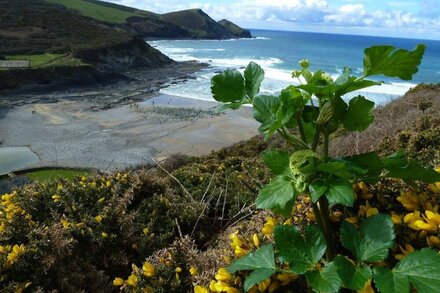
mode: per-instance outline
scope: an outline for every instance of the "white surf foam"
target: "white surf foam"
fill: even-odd
[[[218,72],[227,69],[239,69],[242,73],[249,62],[253,61],[259,64],[265,70],[265,79],[262,84],[261,94],[277,94],[283,89],[289,85],[294,84],[298,84],[298,80],[294,80],[291,76],[291,71],[278,68],[277,65],[282,64],[283,60],[276,58],[254,58],[250,57],[220,58],[196,58],[194,53],[204,51],[226,51],[222,48],[194,48],[190,47],[186,48],[178,47],[174,47],[173,41],[166,43],[160,43],[163,41],[155,41],[154,45],[161,51],[177,61],[195,60],[201,62],[210,64],[210,67],[197,73],[196,79],[190,80],[183,84],[171,85],[167,88],[161,90],[163,93],[197,99],[212,101],[210,90],[210,82],[212,77]],[[387,83],[380,86],[376,86],[355,92],[346,96],[349,98],[360,94],[371,98],[378,104],[382,104],[400,96],[416,85],[411,83]],[[336,73],[331,75],[335,80],[342,72],[342,68],[335,68]],[[360,71],[362,68],[358,68],[354,71]]]

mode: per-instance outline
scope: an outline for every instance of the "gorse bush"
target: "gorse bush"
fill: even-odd
[[[413,248],[409,246],[402,250],[405,256],[396,264],[390,257],[389,252],[394,246],[396,239],[395,223],[402,222],[400,215],[379,213],[378,209],[370,206],[368,200],[358,212],[364,219],[347,218],[338,225],[334,225],[331,218],[338,209],[348,214],[356,199],[353,183],[362,190],[369,184],[392,178],[410,182],[419,181],[433,184],[440,181],[440,174],[405,158],[404,154],[396,153],[382,158],[375,152],[346,157],[329,157],[330,138],[340,129],[353,132],[366,130],[373,121],[373,102],[362,96],[357,96],[346,102],[342,97],[348,93],[381,84],[366,78],[381,75],[408,80],[417,72],[426,47],[419,44],[412,52],[390,46],[374,46],[364,50],[364,73],[359,77],[352,75],[351,68],[345,68],[342,74],[335,80],[322,71],[311,72],[308,59],[300,62],[301,69],[293,72],[292,76],[301,82],[284,89],[279,96],[258,95],[264,72],[262,68],[253,62],[246,67],[243,76],[238,70],[228,70],[213,77],[211,90],[215,99],[223,104],[222,109],[236,109],[245,104],[252,104],[254,118],[261,123],[259,130],[268,139],[275,133],[281,136],[289,147],[289,151],[271,150],[263,152],[262,159],[274,176],[271,182],[261,189],[256,200],[257,208],[270,210],[282,216],[290,216],[298,199],[311,202],[313,222],[300,229],[292,224],[278,225],[272,220],[268,221],[268,229],[273,231],[273,243],[268,243],[236,260],[209,285],[210,290],[216,292],[234,292],[234,287],[224,281],[232,279],[231,273],[250,271],[244,282],[244,291],[269,291],[273,276],[277,279],[303,275],[308,285],[316,292],[337,292],[343,288],[374,293],[373,286],[380,292],[409,292],[412,287],[423,293],[433,292],[440,287],[440,254],[428,248],[412,252]],[[438,241],[440,217],[436,200],[423,207],[427,210],[422,215],[418,210],[426,197],[410,192],[396,197],[407,210],[415,211],[403,216],[403,222],[427,238],[428,244]],[[241,242],[232,235],[234,248],[241,247]],[[196,291],[203,292],[207,288],[197,287]],[[437,185],[429,185],[434,192]]]
[[[34,183],[0,197],[0,292],[436,292],[440,281],[440,168],[437,171],[417,165],[412,159],[422,159],[424,166],[438,166],[439,123],[435,113],[439,103],[432,99],[432,106],[418,102],[437,94],[438,86],[420,86],[406,97],[374,111],[379,118],[376,122],[393,118],[393,124],[408,119],[412,122],[374,139],[380,155],[373,153],[354,155],[358,153],[354,147],[350,156],[331,157],[330,147],[337,147],[342,137],[350,137],[350,132],[365,130],[373,120],[373,103],[359,95],[348,102],[342,99],[345,93],[378,83],[366,80],[370,75],[382,74],[407,79],[416,72],[423,54],[423,45],[413,51],[395,50],[390,47],[374,47],[365,51],[365,76],[355,77],[346,69],[340,78],[333,80],[323,72],[311,72],[308,61],[301,62],[301,70],[293,72],[302,84],[286,88],[279,96],[258,96],[263,70],[252,62],[242,75],[237,71],[228,71],[213,78],[213,96],[225,102],[224,108],[238,108],[242,103],[252,103],[255,118],[261,123],[260,136],[201,158],[176,157],[158,166],[107,175]],[[409,115],[395,122],[402,112]],[[410,103],[416,110],[405,111]]]

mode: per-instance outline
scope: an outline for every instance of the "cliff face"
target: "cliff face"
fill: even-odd
[[[142,37],[147,38],[159,38],[182,39],[220,39],[243,38],[250,38],[252,37],[249,31],[243,29],[229,21],[225,20],[217,22],[200,9],[192,9],[188,10],[178,11],[161,15],[153,14],[146,16],[135,16],[127,18],[122,27],[127,30],[137,34]]]
[[[191,38],[191,33],[187,30],[172,23],[165,21],[160,20],[158,17],[131,17],[126,19],[126,22],[121,26],[125,29],[142,37],[147,38],[161,38],[174,39],[178,38],[182,39]]]
[[[138,37],[116,26],[99,21],[83,16],[75,11],[60,5],[51,3],[41,0],[0,0],[0,55],[19,55],[54,53],[66,53],[75,55],[84,61],[94,66],[99,70],[117,70],[140,66],[157,67],[165,65],[171,62],[169,58],[154,49]]]
[[[218,23],[200,9],[192,9],[180,11],[164,14],[160,17],[161,20],[166,21],[172,23],[189,31],[192,37],[196,38],[205,39],[226,39],[234,37],[227,29]]]
[[[135,37],[127,41],[117,44],[100,48],[84,49],[75,53],[75,56],[92,65],[97,69],[103,71],[117,71],[129,68],[142,67],[156,68],[173,62],[171,59],[164,55],[159,51],[146,44],[140,37]]]
[[[233,23],[232,22],[225,19],[218,21],[218,24],[222,25],[223,27],[235,37],[242,38],[252,38],[252,36],[249,30],[244,29]]]

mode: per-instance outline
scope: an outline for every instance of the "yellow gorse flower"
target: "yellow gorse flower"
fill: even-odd
[[[53,201],[56,203],[60,202],[61,197],[58,195],[56,194],[52,196]]]
[[[128,278],[126,282],[127,282],[127,285],[134,287],[138,286],[137,285],[138,279],[136,275],[132,274],[128,277]]]
[[[155,270],[154,266],[150,263],[148,262],[144,262],[142,266],[143,275],[147,277],[153,277],[155,274]]]
[[[98,215],[94,218],[96,222],[101,223],[103,219],[101,215]]]
[[[409,211],[414,211],[418,209],[421,203],[421,198],[415,194],[416,193],[412,190],[410,190],[406,192],[401,192],[401,195],[396,199]]]
[[[209,293],[208,289],[206,287],[200,286],[195,286],[194,289],[194,293]]]
[[[260,242],[257,234],[255,234],[257,233],[253,234],[252,239],[254,246],[258,248],[259,246],[260,248]]]
[[[238,235],[238,231],[234,231],[236,232],[230,234],[229,237],[229,238],[232,242],[231,241],[231,246],[233,249],[236,256],[240,257],[246,255],[248,252],[248,250],[242,247],[243,243],[239,238]]]
[[[402,246],[399,246],[400,249],[402,253],[400,254],[396,254],[395,257],[397,260],[401,260],[406,256],[410,254],[410,253],[415,251],[414,247],[412,245],[408,244],[406,244],[404,249]]]
[[[17,261],[21,255],[23,255],[26,251],[26,249],[24,245],[23,244],[19,245],[18,246],[17,244],[12,247],[12,251],[7,255],[6,264],[8,266],[10,266],[17,262]]]
[[[268,217],[264,226],[262,229],[262,233],[267,236],[269,236],[273,234],[274,228],[276,224],[276,222],[273,217]]]
[[[193,276],[195,276],[197,273],[197,269],[195,267],[191,267],[189,270],[190,274]]]
[[[420,228],[416,225],[414,224],[419,220],[421,220],[420,213],[419,211],[415,211],[412,213],[410,213],[404,216],[403,221],[407,226],[414,230],[420,230]]]
[[[113,285],[116,286],[122,286],[124,284],[124,280],[121,278],[118,277],[113,280]]]
[[[263,281],[258,284],[258,291],[261,292],[265,292],[269,287],[271,283],[271,278],[269,278]]]
[[[60,221],[63,226],[64,229],[67,229],[70,225],[70,224],[66,218],[61,218],[61,219]]]
[[[398,225],[402,224],[402,216],[395,213],[396,212],[391,212],[391,219],[394,225]]]
[[[215,276],[215,279],[218,281],[227,281],[232,279],[232,275],[224,268],[220,268]]]
[[[360,205],[358,213],[358,216],[363,217],[370,217],[379,213],[378,209],[374,207],[370,206],[369,202],[367,199],[365,206],[364,205]]]

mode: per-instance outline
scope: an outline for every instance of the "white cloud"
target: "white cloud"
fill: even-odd
[[[189,3],[176,0],[151,0],[147,1],[139,0],[106,0],[112,2],[144,9],[159,13],[191,8],[201,8],[216,20],[226,18],[239,24],[245,24],[249,27],[263,27],[267,26],[273,28],[275,23],[278,28],[297,26],[305,27],[348,28],[358,28],[376,30],[390,30],[394,29],[417,32],[423,31],[427,33],[440,33],[439,17],[440,5],[438,0],[420,0],[421,14],[409,13],[397,8],[384,10],[369,11],[362,0],[343,0],[347,4],[340,6],[335,6],[324,0],[276,0],[272,1],[262,0],[238,0],[232,3],[221,3],[220,1],[215,4],[204,3],[200,0]]]

